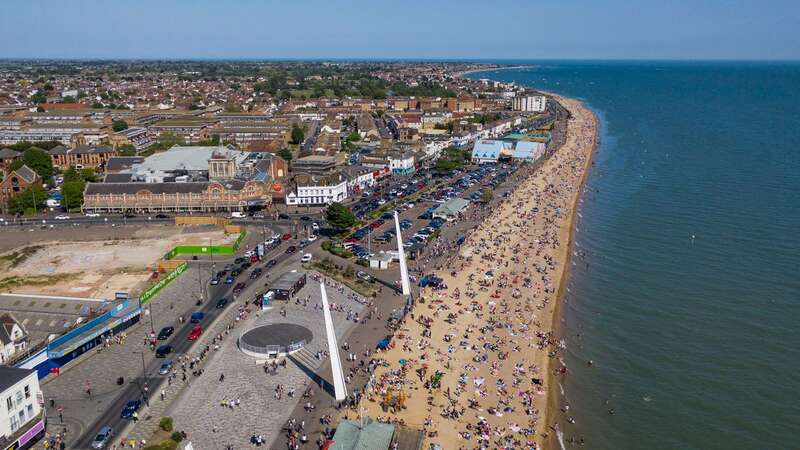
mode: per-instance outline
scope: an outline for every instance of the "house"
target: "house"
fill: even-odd
[[[0,366],[0,409],[0,438],[3,448],[29,448],[45,434],[44,417],[41,406],[43,399],[38,380],[37,371],[32,369],[22,369],[4,366]]]
[[[18,158],[21,156],[21,153],[11,149],[7,148],[2,148],[0,151],[0,173],[5,173],[6,169]]]
[[[3,313],[0,317],[0,364],[8,364],[8,362],[16,354],[25,350],[28,342],[28,334],[21,324],[9,313]]]
[[[341,169],[342,173],[344,173],[348,180],[348,191],[353,192],[359,192],[373,186],[375,182],[374,172],[372,168],[360,165],[355,165],[351,166],[346,166]]]
[[[346,199],[348,195],[347,185],[349,180],[340,172],[336,172],[331,174],[322,176],[310,174],[300,174],[296,175],[285,198],[286,205],[326,205],[336,202],[340,202]]]
[[[54,167],[61,169],[71,167],[75,167],[76,169],[104,167],[108,160],[113,157],[117,156],[117,152],[110,146],[81,146],[71,149],[60,145],[51,149],[49,153]]]
[[[393,175],[407,175],[415,172],[415,158],[413,153],[409,151],[392,152],[389,157],[389,165]]]
[[[18,195],[28,187],[32,185],[42,185],[42,180],[40,176],[26,165],[23,166],[13,171],[10,171],[0,183],[0,204],[7,204],[9,200]]]

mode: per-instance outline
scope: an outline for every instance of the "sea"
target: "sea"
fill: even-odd
[[[569,370],[558,387],[570,409],[557,417],[564,447],[602,450],[637,449],[661,450],[690,449],[800,449],[800,175],[800,62],[692,62],[502,61],[532,67],[471,73],[469,78],[510,82],[581,99],[596,113],[601,123],[600,142],[581,202],[560,328],[568,346],[564,358]]]

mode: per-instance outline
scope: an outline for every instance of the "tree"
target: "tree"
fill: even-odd
[[[112,123],[112,128],[114,132],[119,132],[124,130],[128,128],[129,127],[127,122],[123,120],[114,120]]]
[[[33,214],[34,212],[43,210],[46,206],[47,194],[45,190],[39,185],[30,185],[18,195],[12,198],[8,203],[9,212],[16,214]]]
[[[49,180],[52,176],[54,172],[53,169],[52,161],[48,153],[41,149],[35,147],[31,147],[24,151],[22,158],[20,158],[10,165],[10,170],[15,170],[19,168],[25,164],[45,180]]]
[[[304,138],[304,133],[303,129],[296,124],[295,123],[292,127],[291,132],[291,141],[289,141],[293,144],[298,144],[302,142]]]
[[[83,194],[85,186],[85,182],[81,179],[74,181],[65,181],[61,187],[61,191],[63,198],[61,203],[64,208],[68,211],[80,208],[83,202]]]
[[[353,130],[346,138],[346,140],[350,142],[356,142],[360,140],[361,138],[360,134],[358,132],[354,131]]]
[[[37,104],[45,103],[47,99],[46,94],[41,91],[36,92],[38,93],[33,94],[30,98],[32,103]]]
[[[77,170],[73,167],[69,167],[68,169],[63,172],[63,180],[65,183],[68,182],[81,181],[82,179],[80,175]]]
[[[278,157],[279,156],[286,161],[291,161],[292,157],[292,152],[287,148],[283,148],[277,152]]]
[[[96,172],[93,168],[85,168],[80,171],[80,177],[83,181],[90,182],[95,182],[99,181],[99,178]]]
[[[488,189],[486,189],[482,191],[480,198],[481,202],[485,203],[489,203],[493,200],[494,195],[492,191]]]
[[[334,202],[326,209],[325,214],[326,220],[335,228],[341,230],[348,229],[355,225],[357,221],[356,217],[353,214],[350,209],[338,202]]]

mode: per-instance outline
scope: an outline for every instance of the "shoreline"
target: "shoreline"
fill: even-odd
[[[474,69],[460,72],[456,72],[451,75],[455,78],[462,78],[466,75],[477,73],[494,71],[499,70],[506,70],[521,69],[534,68],[538,67],[535,65],[518,65],[514,66],[505,66],[490,68]]]
[[[558,332],[574,234],[577,212],[598,140],[598,120],[596,115],[579,100],[548,93],[571,113],[566,142],[516,186],[511,197],[496,206],[492,214],[480,224],[438,274],[450,288],[443,291],[425,289],[418,304],[393,339],[393,348],[375,354],[375,358],[384,358],[384,366],[375,371],[375,380],[361,405],[374,417],[396,420],[427,431],[426,444],[439,443],[448,449],[474,439],[481,427],[481,440],[513,440],[521,446],[524,440],[541,448],[552,448],[551,422],[560,398],[553,359],[559,356]],[[402,392],[407,407],[388,414],[377,407],[385,396]],[[429,390],[429,377],[434,371],[443,373],[440,387]],[[521,387],[526,377],[532,381],[528,391]],[[506,388],[506,380],[512,379],[515,386]],[[489,354],[498,359],[489,366]],[[496,383],[484,380],[497,381],[497,392],[490,391]],[[401,359],[407,362],[394,366]]]
[[[592,143],[584,168],[582,177],[578,187],[578,192],[574,199],[571,210],[572,215],[568,231],[565,265],[558,282],[559,286],[553,313],[551,319],[551,329],[558,338],[563,339],[562,334],[563,323],[562,319],[564,300],[566,293],[566,287],[571,273],[572,251],[574,244],[579,205],[581,201],[599,143],[599,120],[596,114],[580,100],[573,99],[589,112],[594,124],[594,131]],[[550,360],[548,360],[548,382],[547,401],[543,418],[547,426],[561,411],[565,396],[557,386],[563,387],[559,378],[552,369]],[[544,450],[562,450],[562,445],[557,434],[553,434],[544,441],[542,446]],[[556,98],[560,103],[565,98],[554,93],[541,91],[547,95]]]

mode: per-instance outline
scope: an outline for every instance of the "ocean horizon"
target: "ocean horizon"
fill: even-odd
[[[591,449],[710,449],[795,448],[800,412],[795,399],[800,388],[797,319],[800,315],[800,197],[796,192],[800,184],[800,62],[687,61],[501,61],[497,63],[530,65],[534,67],[471,73],[468,78],[511,82],[580,99],[599,115],[601,132],[599,145],[578,212],[567,292],[561,310],[560,327],[568,348],[564,359],[570,371],[560,380],[569,409],[556,417],[567,447],[582,443]]]

